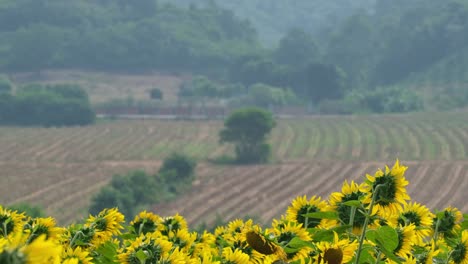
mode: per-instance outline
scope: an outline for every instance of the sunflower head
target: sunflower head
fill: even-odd
[[[452,250],[452,252],[450,256],[451,260],[451,263],[458,264],[464,264],[468,263],[468,230],[464,230],[463,232],[462,230],[461,236],[459,240],[455,245]]]
[[[36,218],[32,220],[31,220],[29,225],[27,225],[30,229],[29,228],[31,238],[29,240],[33,241],[32,240],[43,234],[46,235],[46,238],[51,239],[55,239],[59,238],[64,231],[64,229],[59,227],[56,227],[56,223],[54,219],[51,217],[47,217],[49,218]]]
[[[94,228],[89,226],[83,225],[70,225],[63,234],[64,238],[63,237],[64,244],[65,244],[72,248],[79,246],[83,248],[95,247],[98,245],[95,245],[96,233],[97,233]]]
[[[315,257],[318,263],[339,264],[344,263],[348,263],[353,257],[355,252],[358,247],[357,241],[351,241],[347,239],[340,239],[337,233],[334,233],[334,237],[333,242],[319,242],[317,245],[318,253]]]
[[[105,209],[99,213],[96,217],[90,216],[87,221],[87,225],[91,226],[98,232],[102,232],[104,237],[110,239],[113,235],[117,235],[121,233],[120,230],[123,229],[122,225],[124,222],[124,215],[115,208],[111,209]]]
[[[415,231],[415,226],[411,224],[410,225],[401,227],[399,227],[396,229],[398,236],[398,244],[393,253],[398,256],[403,257],[407,255],[411,254],[412,247],[417,241]]]
[[[26,256],[26,263],[42,264],[55,263],[60,263],[60,258],[62,250],[62,246],[55,241],[46,239],[46,235],[41,235],[30,243],[21,248],[20,252]]]
[[[287,246],[293,239],[297,238],[303,241],[311,241],[311,237],[309,233],[306,229],[301,226],[303,225],[296,222],[284,222],[280,225],[276,225],[274,223],[271,230],[267,230],[267,233],[271,234],[275,239],[279,246],[283,248]],[[312,250],[311,248],[307,247],[302,247],[301,249],[295,252],[290,252],[286,254],[287,260],[293,261],[298,260],[302,258],[306,258]]]
[[[454,236],[457,230],[460,229],[460,225],[459,225],[462,220],[463,216],[461,212],[457,208],[449,207],[442,212],[438,212],[433,220],[433,225],[432,223],[433,230],[436,230],[440,234],[445,237],[450,237]]]
[[[149,257],[146,259],[146,263],[161,263],[159,262],[172,248],[172,243],[168,241],[163,237],[159,237],[154,234],[150,234],[146,236],[141,235],[133,241],[132,240],[128,246],[120,250],[118,257],[120,263],[129,264],[140,263],[138,256],[139,252],[148,252],[145,254]]]
[[[182,229],[187,229],[188,227],[186,220],[181,216],[178,214],[174,215],[176,216],[167,217],[163,218],[161,223],[162,224],[158,227],[162,234],[168,236],[170,232],[175,231]]]
[[[62,252],[62,259],[63,263],[68,263],[91,264],[92,262],[92,257],[88,256],[91,254],[89,252],[85,250],[80,247],[76,247],[75,249],[69,248],[65,248]]]
[[[161,223],[162,219],[161,217],[153,213],[145,211],[143,211],[138,214],[130,224],[133,228],[132,232],[133,232],[138,235],[142,234],[151,233],[157,230],[158,225]]]
[[[225,247],[222,251],[222,259],[221,263],[224,264],[248,264],[250,259],[249,256],[238,249],[233,250],[229,247]]]
[[[313,228],[326,225],[329,222],[325,219],[322,219],[310,217],[307,216],[307,214],[327,211],[328,207],[327,203],[324,201],[322,201],[320,197],[313,196],[310,200],[307,200],[307,197],[304,195],[293,200],[292,205],[287,209],[287,213],[286,218],[287,220],[296,222],[300,224],[305,228]]]
[[[187,250],[192,246],[195,241],[197,237],[196,233],[195,232],[191,233],[186,229],[179,229],[179,230],[169,233],[168,240],[174,244],[172,245],[181,249],[187,249]]]
[[[405,187],[409,184],[408,183],[404,176],[407,167],[399,165],[398,159],[395,164],[391,169],[387,165],[385,168],[385,172],[379,169],[374,176],[368,175],[365,183],[366,195],[363,201],[366,204],[370,204],[374,199],[374,205],[371,213],[374,214],[378,213],[380,216],[386,217],[397,214],[402,208],[402,204],[406,204],[406,201],[410,199]]]
[[[19,213],[16,211],[12,211],[8,209],[4,209],[0,204],[0,237],[7,237],[10,235],[20,231],[23,229],[24,222],[23,220],[25,217],[24,213]]]
[[[339,222],[342,224],[349,224],[351,220],[352,207],[344,204],[347,202],[352,201],[359,201],[365,194],[365,187],[363,183],[359,185],[353,181],[349,184],[346,180],[343,184],[342,191],[333,193],[330,196],[329,201],[331,209],[338,213]],[[353,222],[353,233],[357,234],[361,232],[360,231],[365,221],[365,216],[360,210],[355,210]]]
[[[403,210],[399,214],[394,220],[390,220],[393,226],[406,226],[411,224],[415,226],[415,232],[417,239],[417,244],[422,245],[425,238],[427,238],[430,234],[434,216],[428,208],[418,203],[411,203],[404,205]]]
[[[262,228],[258,227],[250,230],[246,232],[245,237],[246,235],[246,240],[249,246],[256,251],[264,255],[275,255],[279,259],[286,260],[286,254],[281,246],[280,247],[274,239],[274,237],[268,235],[264,232],[260,229]]]

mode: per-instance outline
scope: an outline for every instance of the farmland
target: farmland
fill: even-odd
[[[90,197],[109,181],[112,175],[134,169],[143,169],[151,173],[157,171],[162,159],[173,151],[183,152],[197,159],[199,164],[193,190],[174,201],[156,206],[156,213],[171,214],[177,211],[184,215],[193,224],[213,221],[217,214],[229,219],[251,215],[266,221],[284,211],[287,204],[297,195],[325,195],[338,190],[343,179],[360,179],[366,172],[371,173],[386,163],[392,163],[397,157],[408,167],[409,193],[414,200],[436,209],[451,205],[459,207],[463,212],[468,210],[461,191],[466,189],[468,144],[468,116],[464,113],[357,116],[328,116],[286,119],[280,119],[271,137],[273,152],[272,164],[249,166],[226,166],[216,165],[208,161],[221,156],[233,154],[230,146],[218,144],[217,133],[222,126],[222,121],[191,121],[137,120],[103,121],[88,127],[47,128],[0,127],[0,169],[2,173],[0,180],[0,204],[23,202],[43,205],[49,214],[57,218],[60,222],[67,223],[85,215]]]

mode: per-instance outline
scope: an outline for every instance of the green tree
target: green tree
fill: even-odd
[[[267,137],[275,125],[275,121],[271,113],[258,108],[245,108],[233,112],[226,120],[224,124],[225,127],[220,131],[219,135],[221,144],[225,142],[235,144],[236,160],[240,163],[249,163],[266,162],[270,154],[270,146],[266,141]]]
[[[185,155],[177,153],[174,153],[169,156],[165,158],[162,166],[159,171],[159,175],[160,174],[164,176],[162,177],[169,176],[171,177],[164,180],[168,181],[175,181],[187,179],[194,175],[194,171],[197,164],[192,159]]]
[[[274,56],[278,63],[297,66],[299,65],[303,66],[312,61],[316,61],[319,57],[319,52],[318,48],[316,44],[313,40],[311,36],[302,30],[297,28],[291,30],[280,40],[278,49],[275,52]]]
[[[12,86],[12,85],[9,79],[5,76],[0,75],[0,94],[5,93],[9,94],[10,92],[11,94]]]
[[[157,99],[162,100],[163,98],[163,92],[158,88],[152,88],[150,91],[150,98],[153,99]]]
[[[294,103],[298,101],[297,97],[291,90],[267,85],[260,83],[250,86],[247,99],[250,99],[253,104],[260,107],[265,108],[272,106],[282,106]]]

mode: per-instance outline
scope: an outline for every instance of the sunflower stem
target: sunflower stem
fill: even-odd
[[[451,256],[452,256],[453,251],[450,251],[450,252],[447,258],[445,263],[448,264],[449,264]]]
[[[376,259],[375,264],[378,264],[381,258],[381,256],[382,252],[380,251],[379,251]]]
[[[7,227],[7,223],[6,220],[3,224],[3,229],[4,237],[6,238],[8,235]]]
[[[72,239],[70,243],[70,248],[73,248],[76,238],[77,240],[78,235],[83,235],[85,234],[81,231],[80,231],[76,232],[76,233]]]
[[[354,220],[357,208],[356,206],[352,206],[351,208],[350,217],[349,226],[350,224],[350,233],[354,232],[353,231],[354,224]]]
[[[440,221],[441,221],[439,217],[438,216],[437,220],[434,233],[433,237],[433,241],[437,241],[438,239],[439,233],[439,229]]]
[[[375,203],[378,192],[380,189],[382,185],[383,184],[380,184],[376,186],[374,193],[373,193],[371,202],[369,206],[368,212],[366,215],[365,221],[364,222],[362,231],[361,236],[359,241],[359,245],[357,251],[356,257],[355,264],[358,264],[361,254],[363,243],[366,233],[368,224],[372,213],[373,207]]]

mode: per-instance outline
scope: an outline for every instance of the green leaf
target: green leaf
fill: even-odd
[[[393,253],[393,252],[387,250],[387,249],[380,247],[379,248],[386,257],[398,263],[402,263],[400,259],[396,256]]]
[[[135,256],[139,259],[141,263],[145,263],[145,262],[148,258],[148,257],[147,253],[140,249],[140,250],[136,252]]]
[[[107,241],[107,242],[100,246],[96,251],[97,256],[93,258],[94,262],[94,263],[105,264],[117,264],[117,252],[118,246],[110,241]]]
[[[290,248],[300,249],[304,247],[314,247],[314,245],[313,243],[302,240],[300,238],[296,237],[294,237],[286,246]]]
[[[334,238],[334,232],[338,233],[336,234],[341,234],[346,232],[351,226],[349,225],[341,225],[343,226],[338,226],[327,230],[317,229],[308,229],[309,233],[312,234],[313,240],[316,242],[323,241],[332,242]]]
[[[464,221],[463,221],[460,225],[462,229],[463,230],[464,230],[468,229],[468,214],[463,214]]]
[[[126,234],[121,234],[119,237],[124,240],[133,240],[137,238],[138,236],[136,234],[132,233],[124,233]]]
[[[303,214],[304,217],[320,219],[338,219],[338,213],[336,212],[315,212],[311,213]]]
[[[398,238],[398,234],[395,229],[388,226],[383,226],[375,230],[370,230],[366,232],[366,237],[371,241],[376,244],[381,251],[389,258],[398,263],[402,262],[392,253],[397,247],[399,242]]]
[[[378,234],[378,239],[377,239],[384,248],[392,252],[397,248],[399,243],[398,234],[396,230],[388,226],[382,226],[377,230]]]
[[[363,204],[358,200],[352,200],[344,202],[341,204],[348,206],[355,207],[359,207]]]
[[[371,252],[373,251],[373,247],[369,247],[365,248],[363,247],[359,261],[360,264],[362,263],[363,264],[373,263],[375,262],[375,258],[373,256]],[[354,259],[353,262],[349,262],[352,263],[354,263]]]

